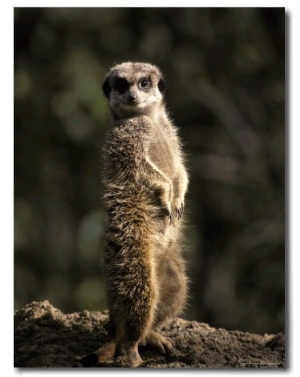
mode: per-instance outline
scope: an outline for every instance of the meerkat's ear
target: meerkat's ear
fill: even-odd
[[[109,77],[107,77],[104,82],[102,86],[103,91],[106,97],[108,98],[110,93],[111,93],[111,88],[110,84]]]
[[[163,78],[160,78],[159,82],[158,83],[158,88],[160,92],[163,92],[165,88],[165,82]]]

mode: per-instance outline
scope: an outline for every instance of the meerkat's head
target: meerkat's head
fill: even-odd
[[[126,118],[138,115],[150,115],[156,109],[163,104],[163,99],[164,81],[160,70],[155,66],[149,63],[131,62],[126,62],[115,66],[106,74],[103,85],[103,91],[107,98],[112,114],[115,119],[119,119]]]

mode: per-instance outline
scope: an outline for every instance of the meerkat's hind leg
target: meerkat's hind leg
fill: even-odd
[[[136,367],[140,366],[143,362],[143,361],[139,354],[138,349],[138,342],[129,342],[123,346],[123,348],[125,352],[128,359],[128,366],[131,367]]]
[[[173,344],[171,340],[170,339],[165,337],[156,331],[154,330],[150,330],[149,334],[147,336],[146,342],[159,350],[163,354],[167,353],[171,353],[173,349]]]

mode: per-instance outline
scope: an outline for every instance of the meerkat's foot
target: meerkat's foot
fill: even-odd
[[[115,341],[111,341],[103,346],[101,348],[94,352],[84,356],[79,361],[83,367],[90,367],[97,366],[97,364],[102,363],[106,363],[110,361],[114,357],[116,349],[116,345]]]
[[[143,361],[139,354],[138,349],[138,343],[133,344],[135,345],[128,345],[125,347],[125,351],[128,358],[128,366],[131,367],[136,367],[140,366],[143,362]]]
[[[153,330],[152,329],[147,338],[147,342],[156,348],[162,353],[164,354],[166,353],[170,353],[173,349],[173,344],[171,340],[170,339],[163,336],[157,332]]]

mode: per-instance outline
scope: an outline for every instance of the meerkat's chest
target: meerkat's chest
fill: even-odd
[[[177,147],[172,139],[167,135],[163,133],[156,133],[153,137],[150,143],[148,151],[148,156],[153,163],[169,177],[171,178],[175,175],[176,167],[176,162],[177,158],[176,153]]]

